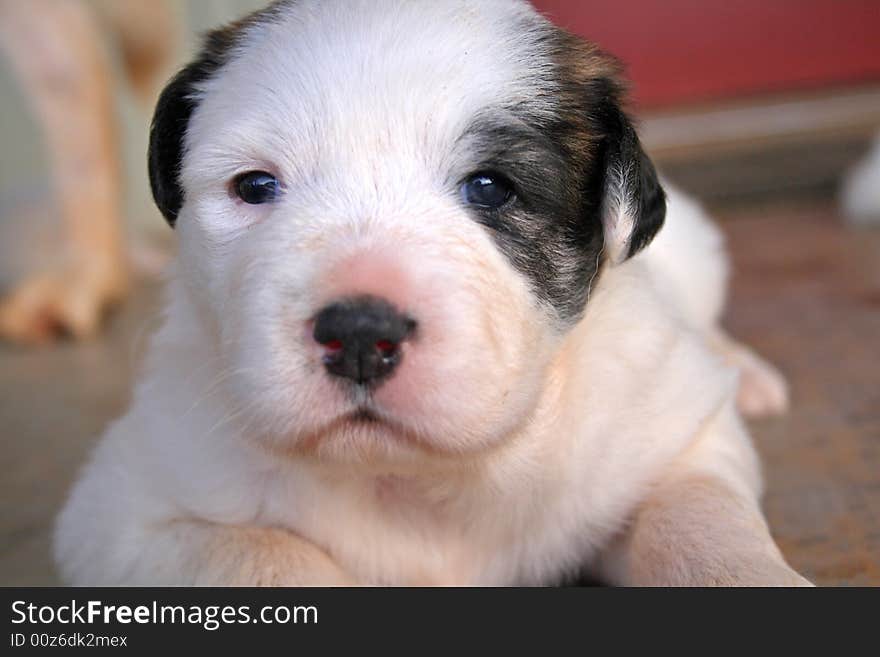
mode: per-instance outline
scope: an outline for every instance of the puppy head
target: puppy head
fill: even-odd
[[[153,193],[160,210],[180,234],[182,275],[205,332],[234,376],[225,380],[237,403],[251,415],[251,430],[276,446],[329,459],[401,460],[476,452],[493,447],[527,424],[540,400],[547,370],[565,334],[581,317],[600,268],[622,262],[647,244],[664,221],[665,197],[620,102],[623,93],[615,62],[592,47],[552,26],[524,2],[280,2],[209,36],[199,57],[172,80],[159,101],[152,128],[149,162]]]

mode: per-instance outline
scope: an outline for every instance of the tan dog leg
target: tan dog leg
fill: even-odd
[[[30,343],[48,340],[61,329],[79,337],[91,336],[98,328],[105,307],[123,298],[128,283],[123,251],[119,204],[120,173],[115,130],[116,118],[109,86],[110,74],[93,15],[82,2],[49,0],[0,0],[0,46],[21,82],[44,129],[58,206],[61,210],[67,248],[65,263],[57,269],[23,281],[0,303],[0,337]]]
[[[605,558],[604,575],[614,584],[647,586],[810,586],[809,582],[789,567],[772,539],[757,503],[737,493],[722,481],[711,477],[693,476],[670,482],[657,489],[636,514],[629,529],[611,548]]]
[[[349,586],[356,584],[331,558],[328,554],[313,544],[287,531],[268,528],[241,528],[181,521],[172,528],[169,538],[173,545],[169,545],[170,553],[159,547],[155,553],[161,561],[176,553],[179,557],[178,564],[184,566],[184,573],[172,575],[168,581],[203,586]]]
[[[632,514],[626,527],[600,557],[600,575],[612,583],[630,585],[695,586],[797,586],[810,584],[787,564],[771,536],[759,505],[760,477],[758,460],[744,426],[731,400],[709,421],[690,447],[668,466],[665,474],[648,493]]]
[[[78,569],[89,581],[72,581],[71,584],[225,586],[354,586],[355,582],[328,554],[312,543],[284,530],[269,528],[228,526],[193,520],[180,520],[150,527],[138,541],[142,547],[139,553],[131,553],[122,560],[112,553],[104,553],[98,566],[91,564]],[[59,554],[62,570],[69,557],[76,560],[77,554],[65,555]],[[76,551],[79,545],[69,544],[62,549]],[[94,561],[95,552],[80,557]]]
[[[167,73],[181,39],[178,22],[168,0],[92,0],[94,6],[105,23],[114,34],[124,61],[127,77],[142,104],[152,109]]]

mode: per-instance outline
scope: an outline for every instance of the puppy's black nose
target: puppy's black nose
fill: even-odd
[[[321,310],[315,319],[313,338],[327,349],[322,361],[330,374],[348,379],[360,384],[375,383],[388,376],[401,361],[402,355],[400,344],[415,330],[416,321],[401,313],[392,305],[383,299],[369,296],[363,296],[334,303]]]

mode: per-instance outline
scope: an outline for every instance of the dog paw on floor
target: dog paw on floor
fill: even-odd
[[[45,344],[61,336],[70,336],[80,340],[92,337],[99,331],[103,319],[109,309],[121,302],[127,291],[128,276],[124,266],[101,266],[94,263],[84,262],[35,275],[22,281],[0,300],[0,338],[17,343],[30,345]]]

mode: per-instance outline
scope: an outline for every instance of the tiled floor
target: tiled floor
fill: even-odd
[[[819,584],[880,584],[880,231],[845,229],[828,203],[801,203],[721,212],[734,256],[735,270],[728,324],[733,333],[756,347],[791,376],[794,410],[787,417],[753,425],[756,442],[765,462],[767,485],[766,507],[772,529],[791,563]],[[0,347],[0,473],[0,585],[40,585],[56,583],[49,554],[51,521],[88,449],[107,420],[124,408],[131,376],[146,334],[156,322],[158,291],[156,284],[142,283],[132,301],[114,319],[106,337],[97,342],[29,352]]]
[[[767,486],[765,506],[773,532],[792,565],[819,584],[880,585],[880,229],[846,229],[828,204],[741,211],[722,215],[735,265],[728,324],[732,331],[779,365],[791,379],[793,408],[788,416],[754,425],[755,441],[764,461]]]

